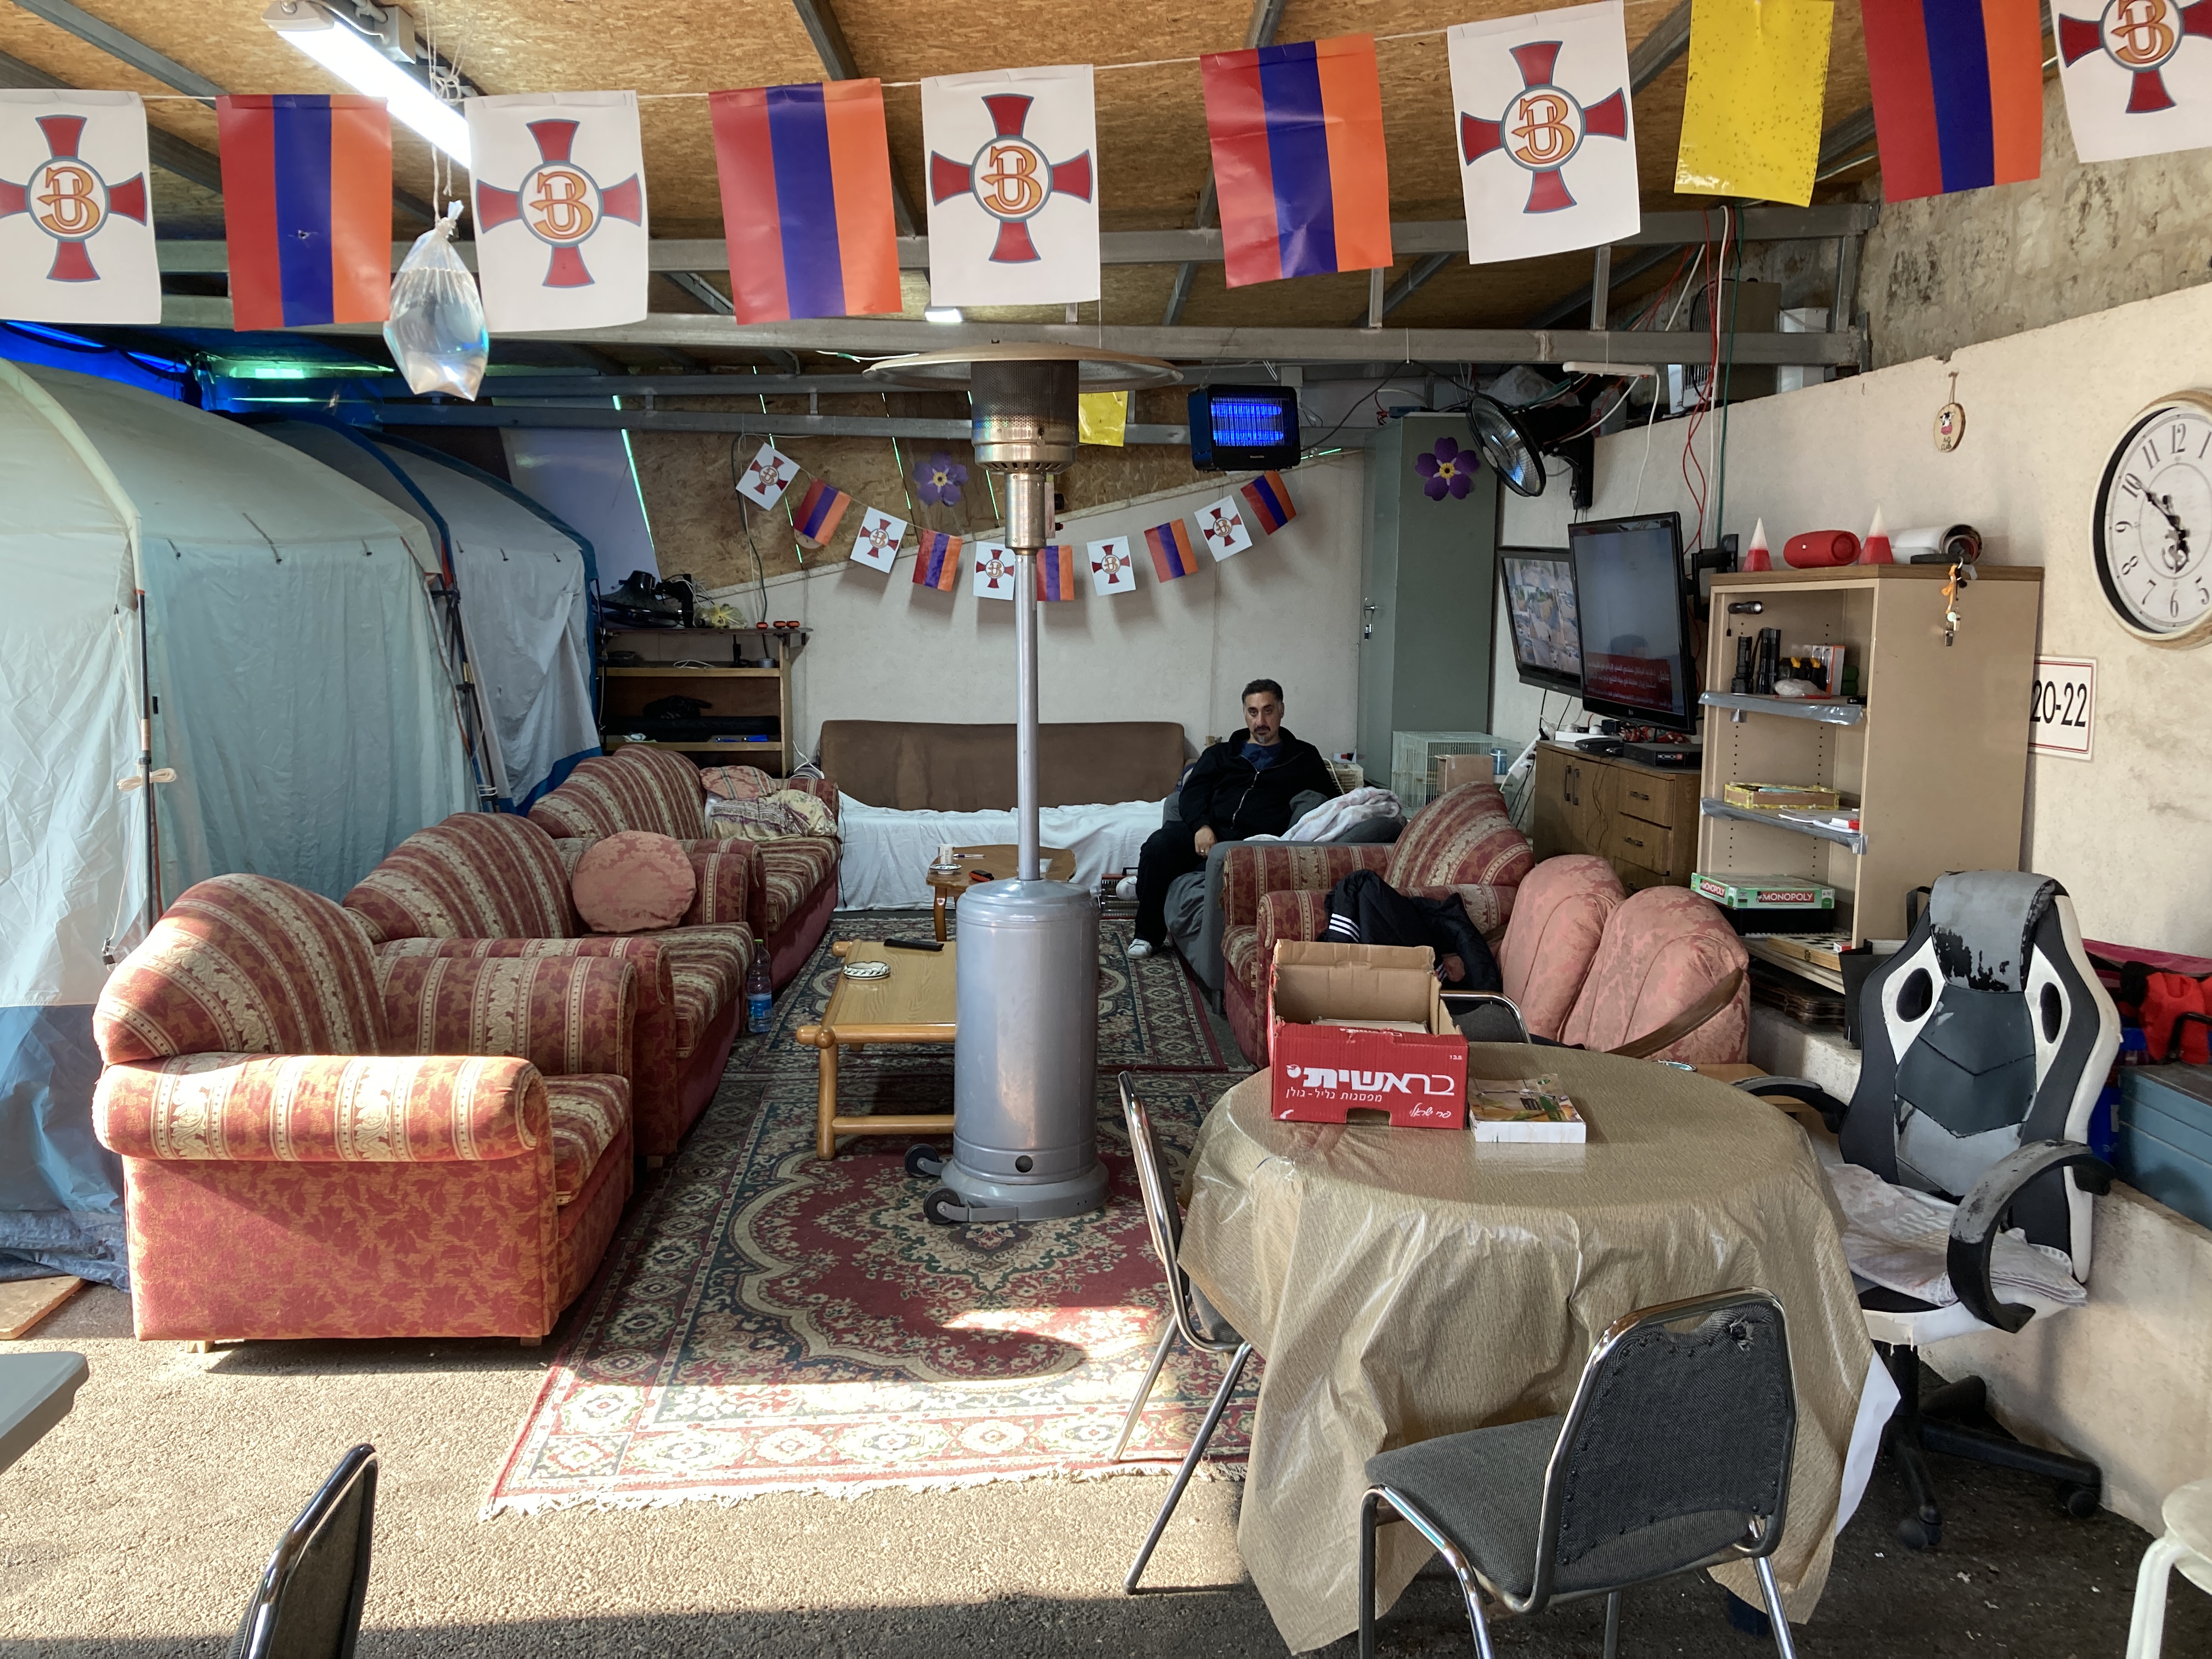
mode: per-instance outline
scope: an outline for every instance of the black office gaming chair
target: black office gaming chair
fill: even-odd
[[[2091,1194],[2106,1191],[2114,1172],[2084,1144],[2088,1120],[2119,1045],[2119,1017],[2087,958],[2070,901],[2058,883],[2029,872],[1972,872],[1941,877],[1904,947],[1872,973],[1863,989],[1862,1073],[1848,1108],[1805,1079],[1759,1078],[1738,1085],[1761,1095],[1788,1095],[1817,1106],[1838,1135],[1843,1158],[1893,1182],[1956,1201],[1946,1262],[1957,1303],[1940,1307],[1860,1279],[1860,1300],[1871,1338],[1881,1347],[1902,1396],[1887,1434],[1916,1503],[1898,1529],[1908,1547],[1927,1549],[1940,1542],[1942,1524],[1923,1453],[1930,1449],[2052,1477],[2069,1512],[2083,1517],[2095,1510],[2102,1476],[2094,1464],[1932,1417],[1978,1412],[1984,1396],[1981,1379],[1968,1377],[1920,1398],[1917,1349],[1926,1343],[1983,1328],[2018,1331],[2035,1315],[2063,1311],[2058,1304],[1999,1301],[1990,1281],[1990,1255],[1998,1234],[2010,1227],[2068,1255],[2074,1278],[2086,1283],[2091,1261]]]

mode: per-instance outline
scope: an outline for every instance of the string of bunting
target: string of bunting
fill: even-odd
[[[1263,472],[1218,500],[1132,536],[1115,536],[1087,543],[1079,556],[1073,543],[1050,544],[1036,557],[1036,594],[1042,602],[1071,602],[1080,593],[1079,572],[1087,562],[1095,593],[1109,597],[1133,591],[1137,586],[1132,540],[1141,540],[1158,581],[1188,576],[1201,567],[1197,550],[1202,545],[1218,564],[1255,545],[1255,534],[1271,537],[1298,516],[1290,489],[1279,471]],[[967,539],[954,532],[921,527],[876,507],[863,507],[847,556],[850,562],[888,574],[904,549],[909,528],[916,532],[913,583],[949,592],[957,591],[964,569],[976,598],[1014,599],[1017,559],[1001,541]],[[826,547],[857,498],[818,476],[811,476],[789,516],[802,546]],[[763,442],[736,482],[737,493],[766,511],[783,504],[804,470],[770,441]],[[957,504],[966,467],[939,452],[916,469],[925,504]]]
[[[565,92],[467,98],[475,237],[485,319],[492,333],[621,326],[647,314],[649,215],[638,116],[641,99],[703,98],[709,109],[732,281],[732,325],[902,312],[884,88],[920,88],[933,305],[1080,303],[1100,296],[1095,75],[1188,64],[1180,58],[1005,70],[903,82],[860,79],[702,93]],[[1446,38],[1453,111],[1422,143],[1450,143],[1463,190],[1470,263],[1528,258],[1620,241],[1640,228],[1640,189],[1622,0],[1601,0],[1517,16],[1386,34],[1352,34],[1197,56],[1229,287],[1394,264],[1378,43]],[[298,327],[386,320],[389,309],[390,120],[380,99],[279,94],[216,99],[234,315],[240,327]],[[0,88],[0,316],[40,322],[145,325],[160,319],[144,96],[116,92]],[[1892,201],[2039,176],[2043,36],[2039,0],[1864,0],[1866,47],[1885,193]],[[1832,26],[1832,0],[1694,0],[1674,188],[1680,193],[1807,204],[1814,185]],[[2204,0],[2051,0],[2057,58],[2078,154],[2094,161],[2212,145],[2212,27]]]

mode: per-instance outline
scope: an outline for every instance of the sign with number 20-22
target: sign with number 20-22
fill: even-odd
[[[2086,761],[2093,757],[2093,716],[2096,665],[2094,659],[2038,658],[2034,665],[2031,713],[2031,751],[2037,754]]]

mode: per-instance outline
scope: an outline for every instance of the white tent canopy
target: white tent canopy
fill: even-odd
[[[265,428],[269,434],[315,457],[421,520],[451,560],[466,646],[494,738],[492,762],[497,800],[507,810],[523,811],[599,745],[590,696],[592,550],[585,538],[495,477],[419,446],[313,421],[289,421]]]
[[[439,649],[422,578],[438,562],[422,525],[306,456],[230,422],[153,394],[72,373],[0,365],[0,1253],[70,1256],[68,1214],[79,1213],[75,1254],[95,1250],[120,1216],[90,1130],[90,1006],[104,979],[103,945],[126,949],[148,908],[143,795],[118,787],[139,771],[140,632],[131,596],[141,591],[153,698],[152,766],[176,769],[175,781],[157,785],[161,898],[216,872],[252,870],[337,896],[411,831],[472,804],[452,688]]]

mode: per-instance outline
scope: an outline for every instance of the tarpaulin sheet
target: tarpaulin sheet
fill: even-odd
[[[176,781],[157,786],[163,897],[216,872],[253,871],[338,896],[406,834],[471,805],[460,737],[422,580],[436,560],[422,527],[322,465],[230,422],[139,390],[60,370],[0,366],[0,581],[9,602],[0,609],[0,1274],[68,1270],[120,1281],[118,1188],[112,1162],[92,1139],[90,1011],[107,974],[102,947],[126,951],[143,926],[144,793],[117,787],[138,770],[139,640],[132,589],[143,587],[152,672],[154,765],[177,769]]]
[[[1641,1307],[1743,1286],[1767,1290],[1784,1305],[1797,1398],[1797,1431],[1784,1535],[1772,1562],[1793,1617],[1808,1617],[1827,1573],[1840,1497],[1856,1501],[1847,1461],[1873,1361],[1829,1192],[1802,1129],[1773,1106],[1717,1082],[1654,1062],[1548,1048],[1470,1044],[1470,1079],[1555,1074],[1589,1121],[1587,1145],[1478,1144],[1467,1132],[1273,1121],[1267,1072],[1243,1081],[1214,1107],[1199,1138],[1182,1260],[1192,1279],[1264,1357],[1237,1539],[1248,1570],[1292,1651],[1320,1648],[1357,1628],[1358,1518],[1367,1458],[1386,1448],[1566,1410],[1589,1352],[1612,1322]],[[1383,1606],[1396,1598],[1431,1552],[1407,1527],[1382,1528],[1376,1577]],[[1759,1597],[1747,1563],[1715,1571],[1754,1606]]]

